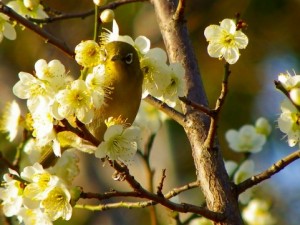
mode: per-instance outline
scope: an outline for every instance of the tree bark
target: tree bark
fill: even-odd
[[[243,224],[237,201],[236,192],[226,172],[221,152],[216,139],[214,148],[208,145],[206,139],[209,128],[209,118],[204,114],[192,109],[192,108],[183,104],[183,110],[186,117],[184,128],[191,145],[197,177],[201,184],[201,188],[206,199],[207,207],[212,211],[224,213],[225,217],[224,221],[215,222],[215,224],[222,225],[239,225]],[[186,24],[183,17],[174,17],[178,3],[177,0],[151,0],[156,12],[158,22],[169,57],[170,62],[181,62],[186,70],[185,79],[187,90],[187,98],[192,101],[203,105],[208,106],[206,94],[202,83],[197,60],[190,41]]]

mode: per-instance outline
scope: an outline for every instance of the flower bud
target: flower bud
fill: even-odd
[[[101,14],[100,17],[100,18],[103,23],[107,23],[112,22],[114,18],[114,14],[113,10],[109,9],[104,10]]]
[[[33,10],[40,4],[40,0],[23,0],[24,5],[27,9],[32,10]]]
[[[267,119],[263,118],[264,117],[260,117],[259,120],[258,118],[255,124],[256,132],[264,135],[267,136],[271,133],[271,127]]]
[[[292,88],[289,94],[291,99],[296,105],[300,106],[300,88]]]
[[[107,0],[93,0],[94,4],[98,6],[104,6],[102,5],[106,4]]]

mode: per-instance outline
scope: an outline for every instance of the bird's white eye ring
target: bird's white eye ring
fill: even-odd
[[[125,58],[125,63],[129,65],[130,64],[133,62],[133,53],[128,53]]]

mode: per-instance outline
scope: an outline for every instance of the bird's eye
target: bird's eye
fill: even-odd
[[[133,53],[128,53],[125,58],[125,63],[129,65],[130,64],[133,62]]]

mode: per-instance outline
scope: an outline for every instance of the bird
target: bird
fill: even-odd
[[[113,41],[104,45],[104,53],[105,79],[103,85],[109,91],[106,91],[104,103],[100,108],[95,110],[94,118],[92,122],[87,125],[88,130],[101,142],[107,127],[105,123],[109,118],[113,118],[115,120],[128,126],[132,124],[137,114],[140,104],[142,96],[143,73],[140,67],[139,55],[133,46],[125,42],[117,41]]]
[[[126,127],[130,126],[133,122],[137,114],[140,104],[142,96],[143,73],[141,69],[138,53],[133,46],[125,42],[119,41],[114,41],[103,44],[102,48],[103,52],[103,62],[105,69],[105,77],[102,84],[105,89],[104,102],[99,109],[94,109],[94,117],[91,123],[85,125],[87,129],[98,141],[100,144],[104,139],[104,135],[107,128],[106,121],[113,117],[113,122],[120,123]],[[47,168],[54,165],[57,159],[52,151],[43,154],[38,162],[45,168]],[[63,146],[62,151],[66,150],[68,146]]]

